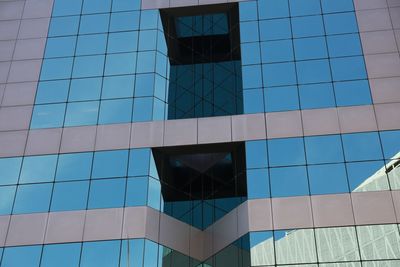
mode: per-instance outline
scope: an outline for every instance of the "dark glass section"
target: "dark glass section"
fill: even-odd
[[[165,9],[160,11],[167,43],[170,66],[168,102],[168,119],[178,119],[243,114],[243,106],[242,77],[240,46],[240,38],[238,12],[238,5],[234,3],[208,6]]]
[[[164,212],[169,215],[203,230],[247,199],[247,189],[246,184],[244,143],[230,143],[228,144],[219,144],[195,146],[186,146],[166,148],[159,148],[153,149],[153,153],[160,178],[162,195],[164,202]]]

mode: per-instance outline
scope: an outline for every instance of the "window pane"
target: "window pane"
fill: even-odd
[[[297,165],[301,165],[305,164],[305,160],[304,145],[302,138],[286,138],[284,139],[274,139],[268,140],[268,149],[270,164],[270,166],[280,166]]]
[[[283,17],[288,17],[289,15],[289,10],[288,1],[274,0],[259,0],[258,3],[259,18],[262,19],[267,19]]]
[[[300,196],[309,195],[308,181],[307,176],[307,172],[305,167],[300,166],[298,167],[272,168],[270,169],[271,183],[271,193],[272,197],[283,197]]]
[[[276,87],[266,88],[264,91],[265,104],[265,108],[266,112],[286,111],[299,109],[298,89],[297,86],[286,86],[284,87]]]
[[[107,38],[107,34],[97,34],[93,35],[81,35],[78,37],[78,41],[77,46],[76,55],[87,55],[100,54],[104,54],[106,49]]]
[[[42,104],[51,103],[66,102],[67,100],[69,88],[69,84],[70,84],[69,80],[56,80],[58,81],[54,81],[40,82],[39,83],[36,95],[35,104]]]
[[[99,267],[119,266],[119,258],[121,241],[113,241],[91,242],[87,242],[83,243],[82,253],[80,267],[90,267],[94,266]]]
[[[63,154],[59,155],[56,178],[57,181],[77,180],[84,179],[89,179],[90,177],[91,167],[92,163],[93,153],[76,153],[72,154]]]
[[[327,228],[315,229],[316,241],[317,242],[318,258],[320,262],[327,262],[350,261],[356,261],[360,259],[357,240],[356,232],[354,227],[338,227],[334,228]]]
[[[332,84],[330,83],[320,83],[316,84],[304,85],[299,86],[300,100],[302,110],[303,109],[324,108],[331,107],[335,107],[335,96]]]
[[[85,15],[81,16],[81,19],[79,31],[80,34],[103,33],[108,32],[109,16],[109,14],[98,14],[94,15]]]
[[[383,190],[388,190],[389,188],[386,172],[383,161],[369,161],[365,162],[356,162],[347,164],[347,168],[350,190],[354,192],[372,191]]]
[[[300,0],[289,0],[290,6],[290,12],[292,16],[300,16],[313,15],[320,14],[321,12],[320,0],[306,0],[308,1]]]
[[[249,168],[262,168],[267,167],[267,147],[266,142],[265,140],[262,140],[258,141],[247,141],[246,144],[246,167]]]
[[[312,165],[308,167],[308,173],[309,177],[311,194],[336,194],[349,192],[349,189],[347,181],[346,170],[344,164],[325,164],[321,165]]]
[[[76,57],[74,63],[72,78],[81,78],[88,77],[101,76],[103,75],[103,71],[105,56],[103,55],[99,55],[95,56],[88,56]]]
[[[24,158],[21,172],[20,183],[48,182],[50,182],[54,180],[55,173],[57,161],[57,155],[47,155],[43,156],[38,156],[26,157]]]
[[[21,166],[22,162],[22,157],[17,157],[13,158],[4,158],[0,159],[0,185],[2,185],[17,184],[19,176]]]
[[[88,194],[89,186],[89,181],[82,181],[78,182],[69,182],[55,183],[53,194],[51,207],[51,211],[63,211],[78,210],[82,210],[86,209],[87,203]]]
[[[126,176],[128,160],[128,150],[116,150],[114,151],[109,151],[95,152],[94,157],[93,169],[92,178],[98,178],[121,177]]]
[[[72,57],[70,58],[65,58],[45,59],[43,60],[42,69],[41,68],[40,79],[43,80],[66,79],[67,79],[71,77],[72,66],[73,64],[73,59]]]
[[[103,81],[103,85],[102,94],[101,98],[104,99],[123,98],[128,97],[133,97],[135,80],[135,76],[133,75],[125,75],[123,76],[119,76],[105,77]]]
[[[93,125],[97,123],[98,111],[99,105],[99,101],[92,101],[88,102],[76,102],[68,103],[65,121],[65,126],[74,126],[89,125]]]
[[[247,171],[247,195],[249,199],[264,198],[266,198],[270,197],[269,180],[268,170],[266,169],[252,169]]]
[[[317,260],[315,244],[314,233],[314,229],[300,229],[296,230],[288,230],[274,231],[274,240],[276,252],[277,263],[280,264],[305,263],[309,263],[316,262]]]
[[[125,202],[126,207],[127,206],[145,206],[147,203],[148,181],[149,177],[135,177],[133,178],[128,178],[127,187],[127,194]]]
[[[53,185],[52,183],[46,183],[42,184],[22,185],[18,186],[13,212],[15,214],[27,213],[42,212],[48,212],[49,210],[50,201]]]
[[[135,51],[137,50],[138,40],[138,31],[132,31],[128,32],[109,33],[108,38],[107,52],[109,53],[128,52]]]
[[[374,225],[372,226],[358,226],[357,231],[362,260],[394,259],[400,258],[400,240],[399,231],[396,225]]]
[[[14,201],[15,194],[16,190],[16,186],[0,186],[0,215],[6,215],[11,214],[12,208]]]
[[[105,208],[118,208],[124,206],[125,190],[125,186],[126,180],[124,177],[119,179],[113,179],[95,180],[91,180],[88,209]]]
[[[52,104],[48,105],[36,105],[33,110],[31,125],[31,128],[35,129],[40,128],[45,128],[62,127],[64,120],[65,110],[66,104]]]
[[[144,239],[134,239],[130,240],[124,240],[122,241],[120,266],[123,267],[123,266],[138,267],[143,267],[144,245]],[[129,250],[128,247],[128,241],[129,243]],[[129,266],[128,263],[128,257],[129,259]],[[128,250],[130,255],[128,256]]]
[[[345,155],[346,160],[349,161],[374,160],[383,158],[380,143],[378,134],[375,132],[371,132],[368,133],[344,134],[342,137]]]
[[[62,267],[78,267],[80,258],[81,247],[81,243],[73,243],[69,244],[45,245],[43,249],[43,254],[40,267],[55,267],[53,266]]]
[[[120,123],[124,123],[131,122],[133,99],[119,99],[117,100],[105,100],[101,101],[99,119],[99,124]]]
[[[132,12],[126,12],[112,13],[110,27],[110,31],[122,31],[137,30],[139,27],[139,16],[140,12],[138,11],[134,11]]]
[[[267,231],[263,232],[250,232],[250,246],[251,262],[251,266],[273,265],[275,261],[274,252],[274,244],[273,235],[272,231]]]
[[[27,266],[32,267],[39,267],[40,260],[42,248],[42,246],[21,246],[19,247],[9,247],[4,249],[3,257],[1,267],[25,267]]]
[[[326,163],[331,163],[342,162],[344,161],[342,145],[341,139],[339,135],[331,135],[328,136],[305,137],[305,141],[307,158],[307,163],[311,164]]]
[[[79,101],[98,100],[100,97],[101,88],[102,80],[101,78],[88,78],[84,79],[72,79],[71,84],[71,86],[69,94],[69,101]]]
[[[49,38],[47,40],[45,52],[45,58],[63,57],[67,57],[74,56],[76,40],[76,36],[69,36],[65,37]]]

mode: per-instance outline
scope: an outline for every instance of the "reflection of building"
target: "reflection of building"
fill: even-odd
[[[400,186],[399,161],[390,158],[400,149],[400,121],[393,117],[400,111],[399,3],[395,0],[129,0],[0,0],[0,267],[248,267],[252,265],[275,267],[351,267],[400,266],[399,238]],[[354,163],[355,178],[349,193],[345,179],[347,166]],[[327,169],[342,173],[341,184],[337,186],[324,176]],[[372,162],[381,168],[371,175],[363,175],[360,169]]]

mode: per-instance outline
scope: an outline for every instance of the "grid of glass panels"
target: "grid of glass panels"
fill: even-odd
[[[13,247],[4,248],[0,248],[0,257],[3,253],[0,267],[52,267],[56,266],[61,267],[88,267],[92,266],[101,267],[132,267],[191,266],[199,266],[199,262],[178,252],[146,239],[131,239],[129,240],[120,240],[57,244]]]
[[[166,54],[166,46],[158,10],[152,10],[140,11],[140,0],[56,0],[54,5],[34,108],[31,123],[31,128],[50,128],[55,127],[89,125],[157,120],[165,120],[166,83],[169,66]]]
[[[140,0],[72,0],[56,0],[54,6],[32,120],[30,128],[47,128],[158,120],[177,118],[212,116],[231,114],[268,112],[371,104],[371,97],[354,8],[352,0],[333,1],[329,0],[261,0],[240,2],[239,7],[242,62],[240,86],[230,84],[198,95],[194,87],[171,96],[171,108],[168,107],[170,67],[162,24],[158,10],[140,10]],[[225,96],[228,91],[237,97],[238,103],[227,101]],[[210,79],[218,84],[219,75]],[[206,101],[206,107],[199,105],[199,101]],[[235,88],[240,88],[238,97]],[[224,108],[213,109],[215,105]]]
[[[399,170],[400,154],[400,131],[385,131],[381,132],[372,132],[304,137],[288,138],[253,141],[246,142],[247,177],[248,199],[276,197],[285,197],[311,195],[332,194],[384,190],[400,190],[400,174]]]
[[[371,104],[371,97],[355,13],[352,0],[260,0],[240,2],[240,22],[244,100],[244,113],[268,112]]]
[[[0,159],[0,215],[55,211],[61,211],[132,206],[149,206],[162,211],[164,207],[161,191],[161,185],[151,148],[105,151],[6,158]],[[381,190],[400,190],[400,182],[399,164],[400,158],[400,131],[384,131],[350,134],[263,140],[246,142],[247,194],[249,199],[260,198],[297,196]],[[221,217],[230,210],[223,200],[207,200],[208,207],[214,209],[212,222]],[[195,210],[204,211],[204,207],[193,202],[193,206],[182,204],[181,212],[194,211],[187,219],[189,224],[196,216]]]
[[[339,227],[306,229],[286,230],[255,232],[250,232],[249,237],[251,260],[251,266],[278,266],[349,267],[378,267],[382,266],[393,267],[400,265],[400,238],[398,225],[394,224],[389,224],[385,225],[370,225],[351,227]]]

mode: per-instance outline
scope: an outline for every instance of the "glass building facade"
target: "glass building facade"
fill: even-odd
[[[400,3],[394,0],[30,0],[0,0],[0,267],[349,267],[400,267],[400,118]]]

